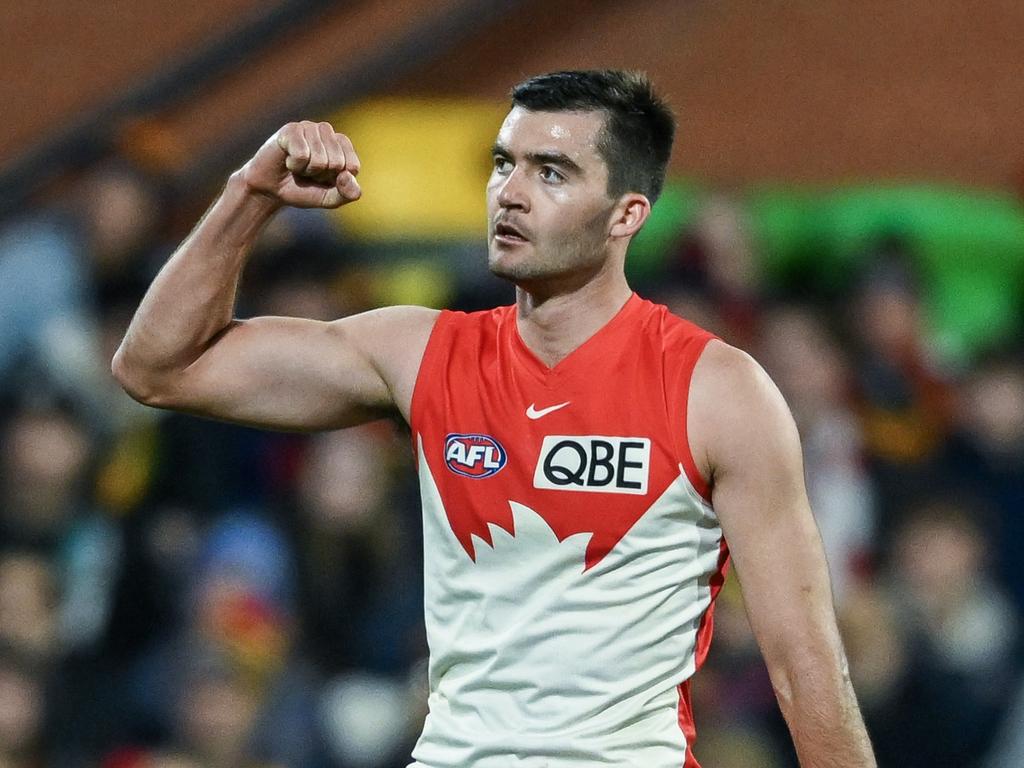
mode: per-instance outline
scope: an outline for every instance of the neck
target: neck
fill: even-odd
[[[546,366],[553,367],[592,336],[615,316],[632,294],[620,265],[616,268],[607,266],[580,285],[554,286],[548,284],[541,286],[516,285],[518,331],[524,343]]]

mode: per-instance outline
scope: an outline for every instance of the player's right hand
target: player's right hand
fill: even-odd
[[[239,171],[248,189],[271,198],[284,205],[309,208],[334,208],[359,199],[362,193],[356,178],[360,168],[360,162],[348,137],[335,131],[329,123],[302,121],[287,124],[274,134]]]

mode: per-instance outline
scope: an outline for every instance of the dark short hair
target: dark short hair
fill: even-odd
[[[511,91],[512,104],[531,111],[603,111],[608,115],[597,147],[609,171],[608,192],[614,198],[630,190],[646,195],[653,203],[661,193],[675,131],[675,120],[669,107],[654,91],[646,75],[639,72],[616,70],[577,70],[554,72],[533,77],[518,84]]]

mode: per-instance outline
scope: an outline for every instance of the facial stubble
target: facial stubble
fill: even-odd
[[[490,271],[498,277],[517,283],[564,277],[580,271],[597,271],[606,259],[607,235],[604,228],[609,210],[602,210],[578,230],[563,233],[556,239],[538,242],[534,240],[505,249],[494,242],[493,225],[490,234],[488,264]]]

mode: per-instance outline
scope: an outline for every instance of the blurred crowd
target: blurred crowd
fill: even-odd
[[[199,213],[198,204],[127,164],[111,162],[85,175],[60,195],[0,224],[0,768],[101,766],[105,768],[404,768],[425,714],[426,693],[419,507],[407,428],[391,421],[320,435],[269,433],[143,408],[124,395],[109,374],[109,361],[145,288]],[[765,282],[741,199],[711,196],[656,276],[635,288],[756,356],[783,390],[802,434],[808,490],[828,555],[850,669],[883,768],[1007,768],[1024,765],[1024,356],[1021,348],[977,349],[969,366],[950,366],[933,354],[911,242],[880,241],[857,280],[828,295]],[[732,576],[718,599],[712,652],[694,684],[698,758],[710,768],[789,768],[796,765],[771,687],[746,621],[739,585]],[[331,319],[372,307],[390,293],[367,270],[368,257],[320,213],[288,210],[269,226],[247,269],[239,297],[238,316],[272,314]],[[446,255],[473,268],[440,270],[448,306],[470,309],[512,300],[509,287],[479,277],[486,259],[482,241]]]

